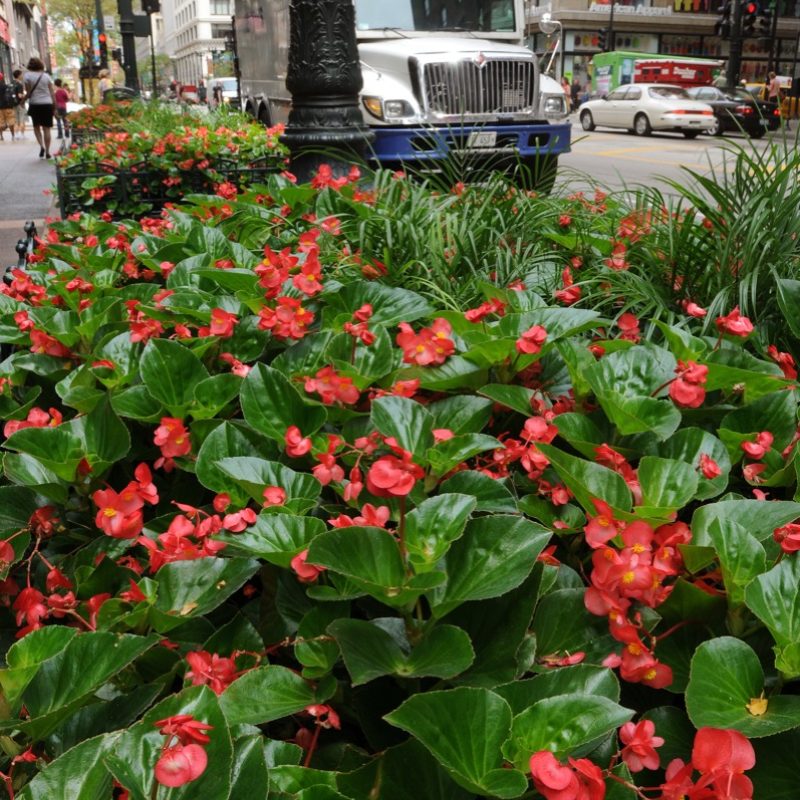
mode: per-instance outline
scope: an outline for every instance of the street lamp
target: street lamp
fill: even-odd
[[[355,11],[353,0],[290,0],[290,45],[286,86],[292,96],[292,106],[285,134],[282,139],[290,148],[292,172],[302,181],[308,180],[322,163],[329,163],[335,172],[345,173],[354,156],[363,156],[374,137],[364,124],[358,97],[363,84],[355,31]]]

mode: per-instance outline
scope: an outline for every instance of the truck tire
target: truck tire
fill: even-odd
[[[514,179],[520,187],[529,190],[534,190],[542,194],[549,194],[552,190],[557,176],[558,160],[558,155],[540,155],[534,156],[520,157],[519,161],[514,170]]]

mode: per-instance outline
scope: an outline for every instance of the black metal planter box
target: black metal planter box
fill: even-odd
[[[64,168],[56,166],[57,188],[61,217],[65,218],[72,213],[87,211],[98,214],[109,212],[115,217],[143,216],[159,212],[167,203],[179,201],[182,196],[190,194],[214,194],[217,183],[228,182],[240,188],[264,181],[268,175],[276,173],[281,169],[275,157],[265,157],[245,164],[232,159],[215,158],[208,168],[183,170],[174,168],[167,171],[145,160],[130,165],[122,171],[111,165],[100,165],[92,170],[85,165],[79,164]],[[91,183],[112,176],[114,180],[98,188],[102,190],[92,199],[90,192]]]

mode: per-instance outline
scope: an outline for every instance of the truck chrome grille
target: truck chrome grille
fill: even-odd
[[[437,114],[453,116],[463,116],[523,112],[534,107],[534,63],[530,60],[488,59],[480,63],[472,61],[426,63],[423,67],[424,92],[428,111]]]

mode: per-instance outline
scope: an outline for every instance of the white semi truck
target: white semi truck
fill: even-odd
[[[359,98],[364,121],[375,134],[371,156],[383,166],[433,166],[457,152],[478,161],[524,164],[529,172],[548,184],[554,175],[559,154],[570,150],[570,132],[565,94],[557,81],[541,73],[536,56],[525,46],[525,0],[354,0],[357,41],[364,85]],[[268,126],[287,121],[292,100],[286,88],[289,41],[289,0],[236,0],[235,25],[241,75],[242,108]]]

